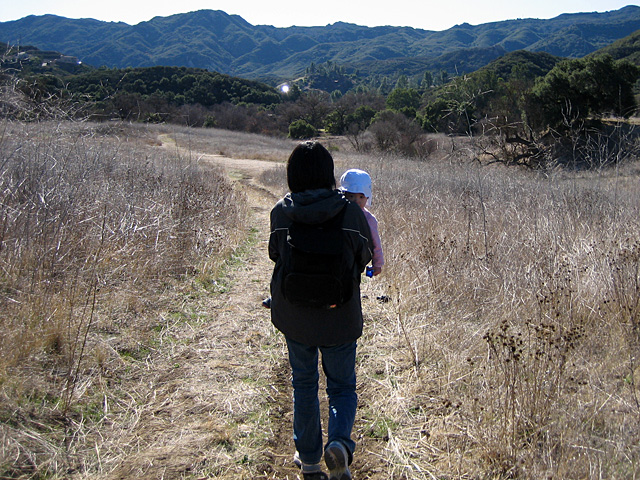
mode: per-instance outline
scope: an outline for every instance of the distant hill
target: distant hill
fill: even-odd
[[[608,46],[594,53],[602,53],[611,55],[615,60],[626,60],[636,65],[640,66],[640,29],[632,34],[624,38],[619,40]]]
[[[523,50],[513,52],[510,52],[480,69],[477,72],[481,73],[485,71],[491,72],[500,78],[509,79],[513,72],[515,66],[529,78],[543,77],[560,61],[564,59],[544,52],[531,52]]]
[[[549,20],[521,19],[476,25],[462,24],[443,31],[430,31],[404,27],[368,27],[340,22],[322,27],[297,27],[279,28],[263,25],[253,26],[238,16],[211,9],[151,19],[133,26],[123,23],[104,22],[90,19],[70,19],[53,15],[29,16],[19,20],[0,23],[0,40],[12,45],[29,43],[43,50],[53,50],[77,57],[87,65],[113,67],[181,66],[201,68],[239,77],[274,82],[298,77],[312,63],[334,62],[357,70],[363,76],[401,72],[406,75],[419,75],[426,70],[434,72],[445,70],[452,74],[472,72],[509,52],[520,50],[549,53],[561,57],[582,57],[640,30],[640,6],[628,6],[619,10],[602,13],[564,14]]]
[[[565,59],[565,57],[556,56],[545,52],[533,52],[525,50],[520,50],[509,52],[489,63],[471,74],[490,72],[499,78],[508,79],[512,76],[515,67],[519,74],[524,74],[528,78],[544,77],[557,63]],[[614,60],[625,60],[640,67],[640,29],[630,35],[608,46],[595,51],[588,56],[593,56],[606,54],[612,56]]]

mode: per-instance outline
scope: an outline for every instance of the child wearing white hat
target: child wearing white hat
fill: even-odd
[[[380,274],[384,263],[384,259],[380,236],[378,229],[378,223],[375,217],[366,207],[371,205],[372,192],[370,175],[365,171],[358,169],[349,169],[340,177],[340,189],[349,202],[355,203],[362,208],[371,231],[374,246],[372,263],[374,276]]]

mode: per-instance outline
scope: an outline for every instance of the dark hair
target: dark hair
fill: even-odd
[[[306,141],[296,146],[289,157],[286,165],[288,186],[291,192],[294,193],[315,189],[335,189],[336,185],[334,174],[334,163],[331,154],[318,141]]]

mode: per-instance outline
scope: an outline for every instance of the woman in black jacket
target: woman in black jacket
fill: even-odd
[[[350,480],[351,476],[348,467],[352,460],[355,443],[351,438],[357,403],[355,369],[356,341],[362,333],[363,321],[360,299],[360,277],[372,255],[372,242],[370,230],[360,207],[347,201],[335,188],[334,165],[330,154],[319,142],[303,142],[294,149],[287,162],[287,179],[290,191],[271,211],[271,232],[269,242],[269,256],[275,263],[271,284],[271,316],[274,326],[284,334],[286,338],[292,371],[294,394],[294,440],[297,448],[296,459],[302,466],[303,477],[308,480],[323,480],[327,478],[319,463],[323,455],[332,480]],[[350,273],[349,295],[341,302],[326,307],[310,306],[290,299],[283,288],[284,280],[291,257],[291,235],[289,230],[294,223],[310,227],[329,224],[332,220],[340,223],[342,247],[342,261]],[[323,450],[318,394],[318,353],[322,353],[322,366],[327,379],[327,393],[329,402],[328,440]]]

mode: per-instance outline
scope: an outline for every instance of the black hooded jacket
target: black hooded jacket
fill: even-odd
[[[370,230],[362,210],[357,204],[348,202],[337,190],[318,189],[292,194],[288,194],[275,205],[271,212],[271,232],[269,242],[269,258],[275,262],[271,283],[271,316],[273,325],[289,338],[300,343],[315,346],[331,346],[355,341],[362,333],[363,322],[360,297],[360,282],[361,274],[372,257],[373,244]],[[345,260],[351,264],[353,273],[353,294],[350,300],[339,308],[331,309],[316,309],[293,305],[284,298],[281,290],[283,257],[287,252],[286,244],[288,230],[293,221],[310,224],[323,223],[340,213],[346,204],[346,209],[342,224],[347,244]]]

